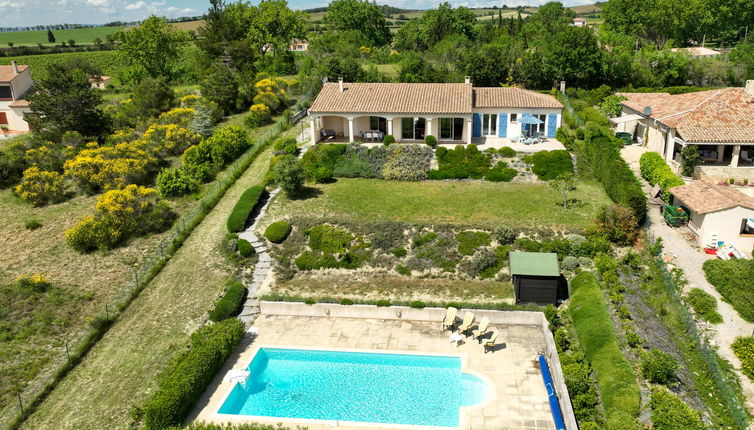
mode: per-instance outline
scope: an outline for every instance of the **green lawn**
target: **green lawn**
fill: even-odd
[[[704,263],[704,269],[707,280],[717,289],[727,302],[731,304],[741,317],[750,322],[754,322],[754,307],[751,305],[754,300],[754,260],[709,260]]]
[[[78,44],[93,44],[95,39],[98,38],[104,42],[106,39],[107,35],[113,34],[124,29],[126,27],[118,26],[113,26],[109,27],[98,27],[62,30],[53,30],[57,45],[70,40],[74,40]],[[40,31],[28,31],[6,32],[0,32],[0,46],[6,47],[10,41],[16,46],[44,44],[42,45],[53,45],[48,42],[47,31],[44,30]]]
[[[291,214],[344,221],[364,222],[391,221],[414,223],[431,223],[493,227],[500,225],[515,227],[549,228],[565,230],[582,229],[591,223],[598,208],[611,202],[598,184],[581,183],[573,197],[579,201],[579,206],[565,210],[558,204],[560,197],[546,184],[496,183],[477,181],[433,181],[409,182],[367,179],[341,179],[333,183],[314,186],[309,199],[291,200],[281,195],[275,204],[270,208],[269,217],[275,219]]]

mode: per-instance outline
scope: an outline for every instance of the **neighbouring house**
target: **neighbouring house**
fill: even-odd
[[[556,304],[558,297],[558,287],[561,276],[557,255],[553,253],[521,252],[509,252],[510,271],[515,295],[516,304],[526,303],[549,304]]]
[[[696,236],[698,245],[702,247],[707,247],[720,241],[734,245],[739,251],[751,253],[754,242],[754,198],[748,196],[742,192],[731,186],[718,185],[704,181],[695,181],[688,184],[672,188],[670,192],[674,198],[674,205],[687,208],[690,212],[688,227]]]
[[[325,138],[350,142],[380,140],[386,135],[393,135],[397,142],[411,142],[424,141],[426,136],[433,135],[440,143],[483,143],[501,139],[509,139],[525,133],[531,134],[538,133],[541,138],[554,138],[561,121],[563,105],[550,95],[513,87],[475,87],[467,77],[464,83],[346,83],[341,80],[336,83],[326,83],[309,109],[311,131],[316,141]],[[530,116],[537,117],[539,124],[520,124],[519,119]]]
[[[28,102],[24,98],[34,84],[31,75],[28,65],[19,65],[13,60],[10,65],[0,65],[0,132],[25,132],[29,131],[29,125],[24,119],[24,114],[30,111]]]
[[[694,172],[696,178],[706,177],[718,181],[730,178],[754,180],[754,80],[749,80],[744,88],[736,87],[673,95],[666,93],[619,93],[628,99],[622,101],[622,116],[611,119],[617,130],[632,133],[635,140],[649,149],[662,155],[671,167],[680,172],[681,152],[685,146],[694,145],[698,151],[701,163]]]
[[[290,44],[290,51],[295,51],[299,52],[308,51],[309,46],[309,42],[306,40],[293,39]]]
[[[90,84],[91,84],[92,88],[99,89],[103,90],[108,88],[111,81],[111,77],[103,75],[98,76],[91,76],[89,80]]]
[[[583,27],[587,25],[587,21],[585,18],[577,17],[578,18],[574,18],[571,24],[573,26],[579,27]]]
[[[718,51],[711,49],[703,47],[688,47],[686,48],[672,48],[670,52],[683,52],[689,54],[692,58],[715,57],[723,54]]]

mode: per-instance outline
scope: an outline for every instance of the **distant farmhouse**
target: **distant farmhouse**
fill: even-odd
[[[573,26],[580,27],[584,27],[587,25],[587,21],[585,18],[577,17],[578,18],[574,18],[571,25]]]
[[[309,42],[306,40],[293,39],[291,42],[290,47],[290,51],[294,51],[299,52],[308,51],[309,46]]]
[[[722,53],[718,51],[711,49],[703,47],[690,47],[686,48],[672,48],[670,52],[684,52],[688,54],[693,58],[716,57],[721,55]]]
[[[28,102],[24,98],[31,88],[33,83],[29,67],[25,65],[19,65],[14,61],[9,65],[0,65],[0,132],[25,132],[29,131],[29,125],[24,119],[24,114],[30,111]]]

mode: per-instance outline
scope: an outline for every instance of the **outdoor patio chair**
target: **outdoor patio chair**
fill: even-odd
[[[751,158],[748,151],[746,150],[741,150],[740,153],[741,160],[747,163],[752,164],[754,163],[754,159]]]
[[[474,323],[475,316],[473,312],[471,312],[467,311],[464,316],[462,324],[459,326],[459,330],[461,333],[465,333],[469,331]]]
[[[489,339],[487,339],[484,343],[484,351],[486,354],[488,350],[494,352],[495,344],[498,336],[498,332],[497,331],[493,331]]]
[[[446,315],[443,321],[443,330],[447,328],[453,327],[455,324],[455,320],[457,313],[457,309],[453,307],[448,307],[446,311]]]
[[[321,129],[323,130],[320,130],[320,135],[322,140],[326,140],[331,138],[335,138],[336,134],[334,130],[325,129]]]
[[[480,344],[482,340],[481,338],[488,333],[489,319],[488,317],[483,317],[480,322],[476,330],[473,330],[472,333],[473,337],[479,340]]]

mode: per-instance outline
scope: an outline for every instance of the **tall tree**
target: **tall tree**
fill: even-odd
[[[331,29],[338,31],[352,30],[356,30],[362,33],[368,40],[368,46],[383,46],[387,44],[391,41],[391,35],[387,26],[384,14],[379,6],[366,0],[333,0],[329,5],[325,20]]]
[[[48,66],[46,73],[37,78],[33,93],[27,97],[30,103],[31,113],[25,116],[35,133],[44,140],[59,141],[65,132],[74,131],[88,138],[96,138],[108,133],[108,120],[98,106],[102,103],[100,92],[92,88],[89,82],[90,74],[74,63],[53,63]]]
[[[155,16],[151,16],[137,27],[119,32],[116,36],[121,43],[117,49],[124,59],[134,70],[136,76],[143,75],[155,78],[164,77],[169,80],[174,79],[177,72],[180,49],[190,38],[187,32],[177,29],[162,19]]]
[[[291,40],[295,38],[303,38],[307,32],[304,22],[305,13],[289,9],[285,0],[262,0],[257,8],[251,11],[250,27],[247,34],[250,43],[263,56],[271,50],[276,51],[286,51],[289,47]]]
[[[464,7],[453,9],[448,2],[444,2],[435,9],[431,9],[425,12],[422,17],[411,21],[400,27],[396,35],[395,47],[401,49],[413,49],[424,50],[432,47],[447,36],[453,34],[462,34],[472,41],[476,40],[476,17],[470,10]]]
[[[48,29],[47,34],[48,43],[55,43],[56,41],[56,39],[51,29]]]

